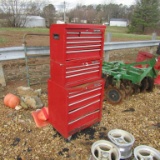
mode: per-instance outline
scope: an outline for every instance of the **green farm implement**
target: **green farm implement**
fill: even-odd
[[[104,62],[103,65],[102,69],[103,77],[105,80],[105,98],[109,103],[114,104],[120,103],[122,99],[129,95],[141,92],[147,91],[149,92],[153,90],[154,86],[154,78],[156,78],[157,74],[157,72],[154,67],[156,63],[156,59],[155,57],[153,58],[145,61],[132,63],[128,64],[118,61],[112,62]]]

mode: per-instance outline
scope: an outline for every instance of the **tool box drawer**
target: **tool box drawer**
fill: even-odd
[[[101,117],[102,103],[103,98],[104,82],[103,80],[99,80],[88,83],[74,87],[63,87],[59,85],[50,79],[48,82],[48,90],[49,120],[53,127],[66,138],[69,136],[69,132],[72,133],[81,128],[81,125],[84,125],[92,121],[100,121]]]
[[[51,50],[50,57],[51,59],[60,63],[65,63],[63,62],[68,61],[76,59],[84,59],[92,57],[97,58],[103,58],[104,36],[106,26],[100,25],[95,25],[83,24],[79,25],[75,24],[55,24],[51,26],[50,33],[50,52]]]
[[[50,76],[52,80],[59,84],[63,86],[73,86],[81,84],[90,82],[101,78],[102,70],[102,60],[96,59],[85,59],[87,60],[82,60],[70,61],[63,64],[62,63],[58,63],[54,61],[51,60],[50,65]]]
[[[83,128],[83,126],[87,126],[87,125],[90,121],[90,125],[91,123],[93,124],[95,124],[93,123],[97,121],[97,122],[100,121],[101,117],[101,113],[100,110],[96,110],[96,111],[88,113],[88,114],[83,116],[78,119],[75,120],[68,123],[68,130],[69,134],[71,133],[75,133],[75,131],[80,131],[80,128]]]

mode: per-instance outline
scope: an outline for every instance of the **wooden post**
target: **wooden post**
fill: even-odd
[[[2,64],[0,62],[0,83],[2,86],[6,86],[6,84],[3,70]]]

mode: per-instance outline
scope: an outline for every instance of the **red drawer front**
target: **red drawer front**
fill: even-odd
[[[100,99],[101,99],[102,93],[102,84],[101,86],[90,89],[86,88],[86,90],[84,90],[78,93],[74,93],[74,94],[69,96],[68,99],[68,103],[69,111],[71,111],[80,107],[80,106],[84,106]]]
[[[102,38],[103,40],[103,35],[101,31],[102,30],[96,29],[67,29],[66,42],[66,60],[73,59],[81,57],[83,58],[83,56],[88,57],[93,56],[102,57],[103,49]]]
[[[69,132],[74,132],[74,130],[77,130],[89,122],[95,122],[97,120],[98,121],[99,120],[100,122],[101,117],[101,113],[98,109],[97,111],[95,111],[83,116],[78,119],[77,119],[74,121],[68,123],[68,128]]]
[[[103,54],[104,38],[105,29],[106,27],[102,25],[81,25],[83,24],[77,25],[67,25],[63,24],[65,25],[53,25],[51,26],[50,35],[51,35],[50,40],[51,59],[58,62],[62,62],[62,63],[69,60],[78,59],[83,59],[91,57],[100,58],[102,58]]]
[[[95,118],[100,119],[101,115],[102,106],[103,94],[103,90],[104,86],[103,80],[99,80],[97,81],[83,85],[77,87],[71,88],[73,89],[68,90],[68,103],[67,101],[68,107],[68,123],[73,125],[74,126],[78,126],[77,125],[78,121],[84,121],[81,119],[85,119],[85,117],[90,117],[90,115],[92,115],[92,113],[99,113],[97,117]],[[74,124],[74,123],[77,124],[75,125]]]
[[[87,114],[99,109],[100,109],[100,99],[98,100],[96,100],[88,104],[82,106],[76,109],[69,112],[69,117],[68,118],[69,122],[71,122],[78,118],[82,117]]]
[[[64,64],[56,63],[55,61],[51,61],[51,65],[50,69],[51,79],[57,83],[63,86],[73,86],[81,84],[90,82],[101,78],[102,70],[102,60],[93,59],[91,60],[79,60],[67,62]]]

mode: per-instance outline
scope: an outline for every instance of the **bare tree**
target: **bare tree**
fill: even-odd
[[[8,25],[12,27],[18,27],[23,24],[22,23],[22,22],[25,23],[24,20],[23,22],[21,18],[20,20],[20,15],[25,11],[23,10],[25,5],[24,2],[19,2],[19,0],[1,0],[1,8],[3,12],[4,17],[6,17],[8,21]]]
[[[0,0],[0,7],[3,13],[3,15],[7,20],[9,26],[14,27],[24,27],[25,24],[27,20],[27,16],[30,15],[40,15],[41,12],[40,11],[42,7],[41,6],[45,5],[44,1],[35,1],[37,2],[30,0],[31,1],[21,0]]]
[[[51,4],[48,5],[43,8],[43,17],[44,17],[46,21],[47,27],[51,27],[49,26],[54,22],[54,18],[56,13],[55,7]]]

